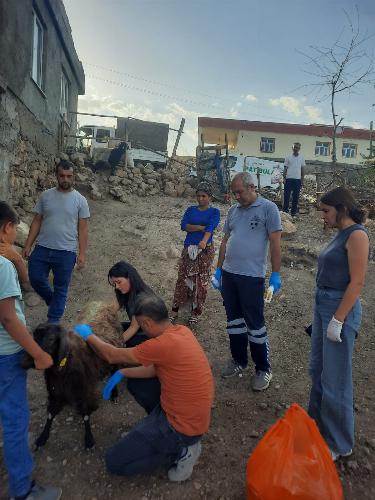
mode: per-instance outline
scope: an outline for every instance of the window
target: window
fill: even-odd
[[[43,53],[43,47],[44,31],[43,26],[40,20],[34,11],[33,42],[32,65],[32,77],[36,84],[42,89]]]
[[[315,150],[315,155],[324,156],[329,156],[330,152],[330,143],[328,142],[321,142],[317,141],[316,143]]]
[[[67,78],[66,77],[64,72],[62,72],[61,75],[61,84],[60,105],[60,113],[67,119],[68,108],[69,104],[69,82]]]
[[[355,144],[347,143],[343,143],[342,152],[342,156],[348,158],[355,158],[357,155],[357,145]]]
[[[96,141],[99,142],[107,142],[110,137],[110,131],[111,130],[107,129],[98,128],[96,132]]]
[[[275,150],[275,139],[273,138],[262,137],[261,140],[260,147],[260,151],[262,152],[269,153],[273,153]]]

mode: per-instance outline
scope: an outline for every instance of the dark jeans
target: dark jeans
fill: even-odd
[[[269,356],[269,344],[267,332],[264,319],[264,278],[260,278],[245,276],[227,272],[223,270],[222,275],[222,295],[227,317],[227,331],[229,335],[231,353],[234,361],[245,367],[248,363],[247,345],[249,343],[251,355],[254,363],[256,371],[261,370],[261,371],[270,372],[271,368]]]
[[[28,269],[30,282],[35,291],[39,294],[48,306],[48,321],[52,323],[58,323],[63,315],[66,303],[71,276],[76,260],[76,256],[75,252],[60,250],[54,250],[42,246],[36,245],[29,259]],[[48,280],[49,273],[52,269],[53,275],[53,290],[51,287]]]
[[[113,474],[128,476],[138,474],[149,474],[161,467],[170,467],[183,453],[188,446],[193,444],[199,440],[200,436],[189,437],[178,432],[170,425],[162,408],[159,405],[154,408],[152,412],[143,419],[123,438],[107,451],[105,459],[108,471]]]
[[[160,383],[158,378],[141,379],[131,378],[126,379],[127,388],[139,405],[143,407],[148,414],[160,403]],[[143,342],[149,338],[143,332],[139,332],[125,343],[127,348],[134,347]],[[128,328],[131,322],[124,322],[122,325],[124,330]]]
[[[29,410],[27,398],[26,379],[26,372],[21,366],[21,360],[24,354],[24,350],[12,355],[0,355],[0,417],[2,426],[4,446],[3,449],[5,465],[8,473],[9,483],[9,497],[21,496],[27,494],[31,486],[31,477],[33,466],[32,458],[28,443],[29,417]]]
[[[284,188],[284,196],[283,211],[288,213],[289,209],[290,197],[292,194],[292,200],[291,215],[293,216],[297,214],[298,210],[298,204],[301,187],[301,179],[294,179],[290,178],[286,180]]]
[[[113,474],[126,476],[138,474],[150,474],[160,467],[170,467],[183,453],[188,446],[198,441],[200,436],[190,437],[176,431],[169,423],[160,405],[160,381],[156,378],[150,379],[127,379],[127,386],[129,391],[137,401],[149,414],[143,419],[123,438],[108,450],[105,457],[108,470]],[[139,332],[125,344],[128,348],[142,343],[149,338],[143,333]],[[123,323],[124,330],[130,323]]]

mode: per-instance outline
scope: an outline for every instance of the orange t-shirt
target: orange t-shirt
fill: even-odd
[[[189,436],[200,435],[208,431],[214,392],[214,385],[212,373],[205,353],[193,334],[187,327],[179,325],[170,325],[160,336],[148,340],[133,348],[134,355],[140,363],[145,366],[153,364],[161,385],[161,395],[160,402],[169,422],[177,431]]]

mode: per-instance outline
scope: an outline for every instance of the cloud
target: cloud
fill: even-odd
[[[321,115],[321,111],[319,107],[309,105],[305,105],[303,108],[307,116],[309,121],[312,123],[322,123],[323,119]]]
[[[289,113],[294,115],[295,116],[299,116],[302,114],[300,102],[298,99],[290,96],[282,96],[279,98],[273,98],[275,99],[270,98],[268,101],[270,105],[276,107],[280,107]]]
[[[311,123],[323,123],[324,119],[323,120],[321,110],[319,107],[305,104],[306,98],[301,98],[301,99],[290,96],[282,96],[278,98],[270,98],[268,101],[270,105],[274,107],[278,107],[282,109],[288,113],[296,117],[303,118],[307,121]]]
[[[256,96],[251,94],[247,94],[245,97],[245,100],[249,102],[256,102],[258,100]]]

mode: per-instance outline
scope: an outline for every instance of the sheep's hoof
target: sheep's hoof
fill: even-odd
[[[34,445],[35,443],[35,448],[36,450],[45,445],[48,439],[48,437],[46,437],[42,434],[35,440]]]
[[[85,437],[85,448],[86,450],[90,450],[94,447],[95,443],[93,436],[87,436],[89,437]]]

